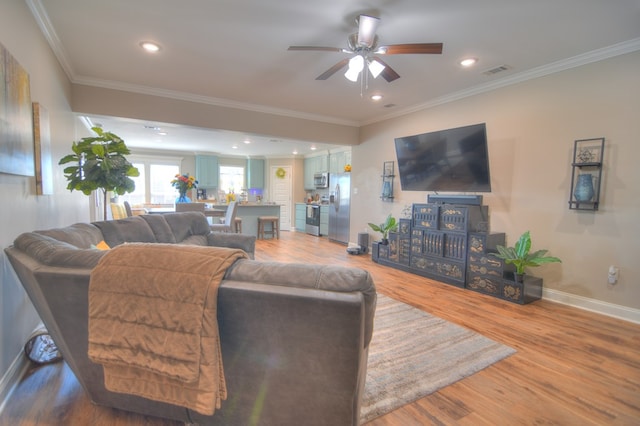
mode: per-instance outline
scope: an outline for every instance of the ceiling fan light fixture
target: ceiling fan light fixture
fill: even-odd
[[[356,82],[360,73],[364,67],[364,59],[361,55],[357,55],[349,60],[348,68],[344,75],[349,81]]]
[[[364,66],[364,60],[363,56],[359,55],[355,56],[349,60],[349,70],[353,70],[354,72],[358,72],[358,73],[363,70]]]
[[[385,69],[385,65],[382,64],[378,61],[374,59],[374,60],[368,62],[368,68],[374,79],[378,77],[383,70]]]

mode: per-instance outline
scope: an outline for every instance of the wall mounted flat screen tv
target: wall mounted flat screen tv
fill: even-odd
[[[404,137],[396,138],[395,143],[401,187],[402,191],[467,192],[491,192],[489,164],[485,123]]]

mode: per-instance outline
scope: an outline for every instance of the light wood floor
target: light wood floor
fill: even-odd
[[[344,246],[300,233],[282,232],[280,240],[257,241],[256,259],[264,260],[350,265],[367,269],[372,273],[379,292],[424,310],[430,313],[473,330],[517,350],[516,354],[433,394],[370,422],[369,426],[446,425],[640,425],[640,325],[614,319],[542,300],[521,306],[374,264],[368,255],[355,256],[347,254]],[[176,425],[176,423],[93,406],[84,395],[73,375],[63,362],[31,370],[19,385],[0,417],[0,426],[34,425]]]

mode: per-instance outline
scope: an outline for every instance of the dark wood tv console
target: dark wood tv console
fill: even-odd
[[[465,204],[431,203],[413,204],[411,219],[399,219],[398,231],[389,233],[389,241],[387,245],[375,241],[372,246],[372,258],[374,262],[457,286],[522,304],[540,299],[542,294],[542,279],[525,275],[524,283],[516,283],[513,278],[513,269],[498,258],[489,254],[496,251],[496,245],[505,245],[505,233],[489,233],[488,206]]]

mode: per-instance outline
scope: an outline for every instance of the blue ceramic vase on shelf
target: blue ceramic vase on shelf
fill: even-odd
[[[574,197],[576,201],[581,202],[586,202],[591,201],[594,195],[594,188],[593,184],[592,175],[588,173],[578,174],[578,180],[574,190]]]

